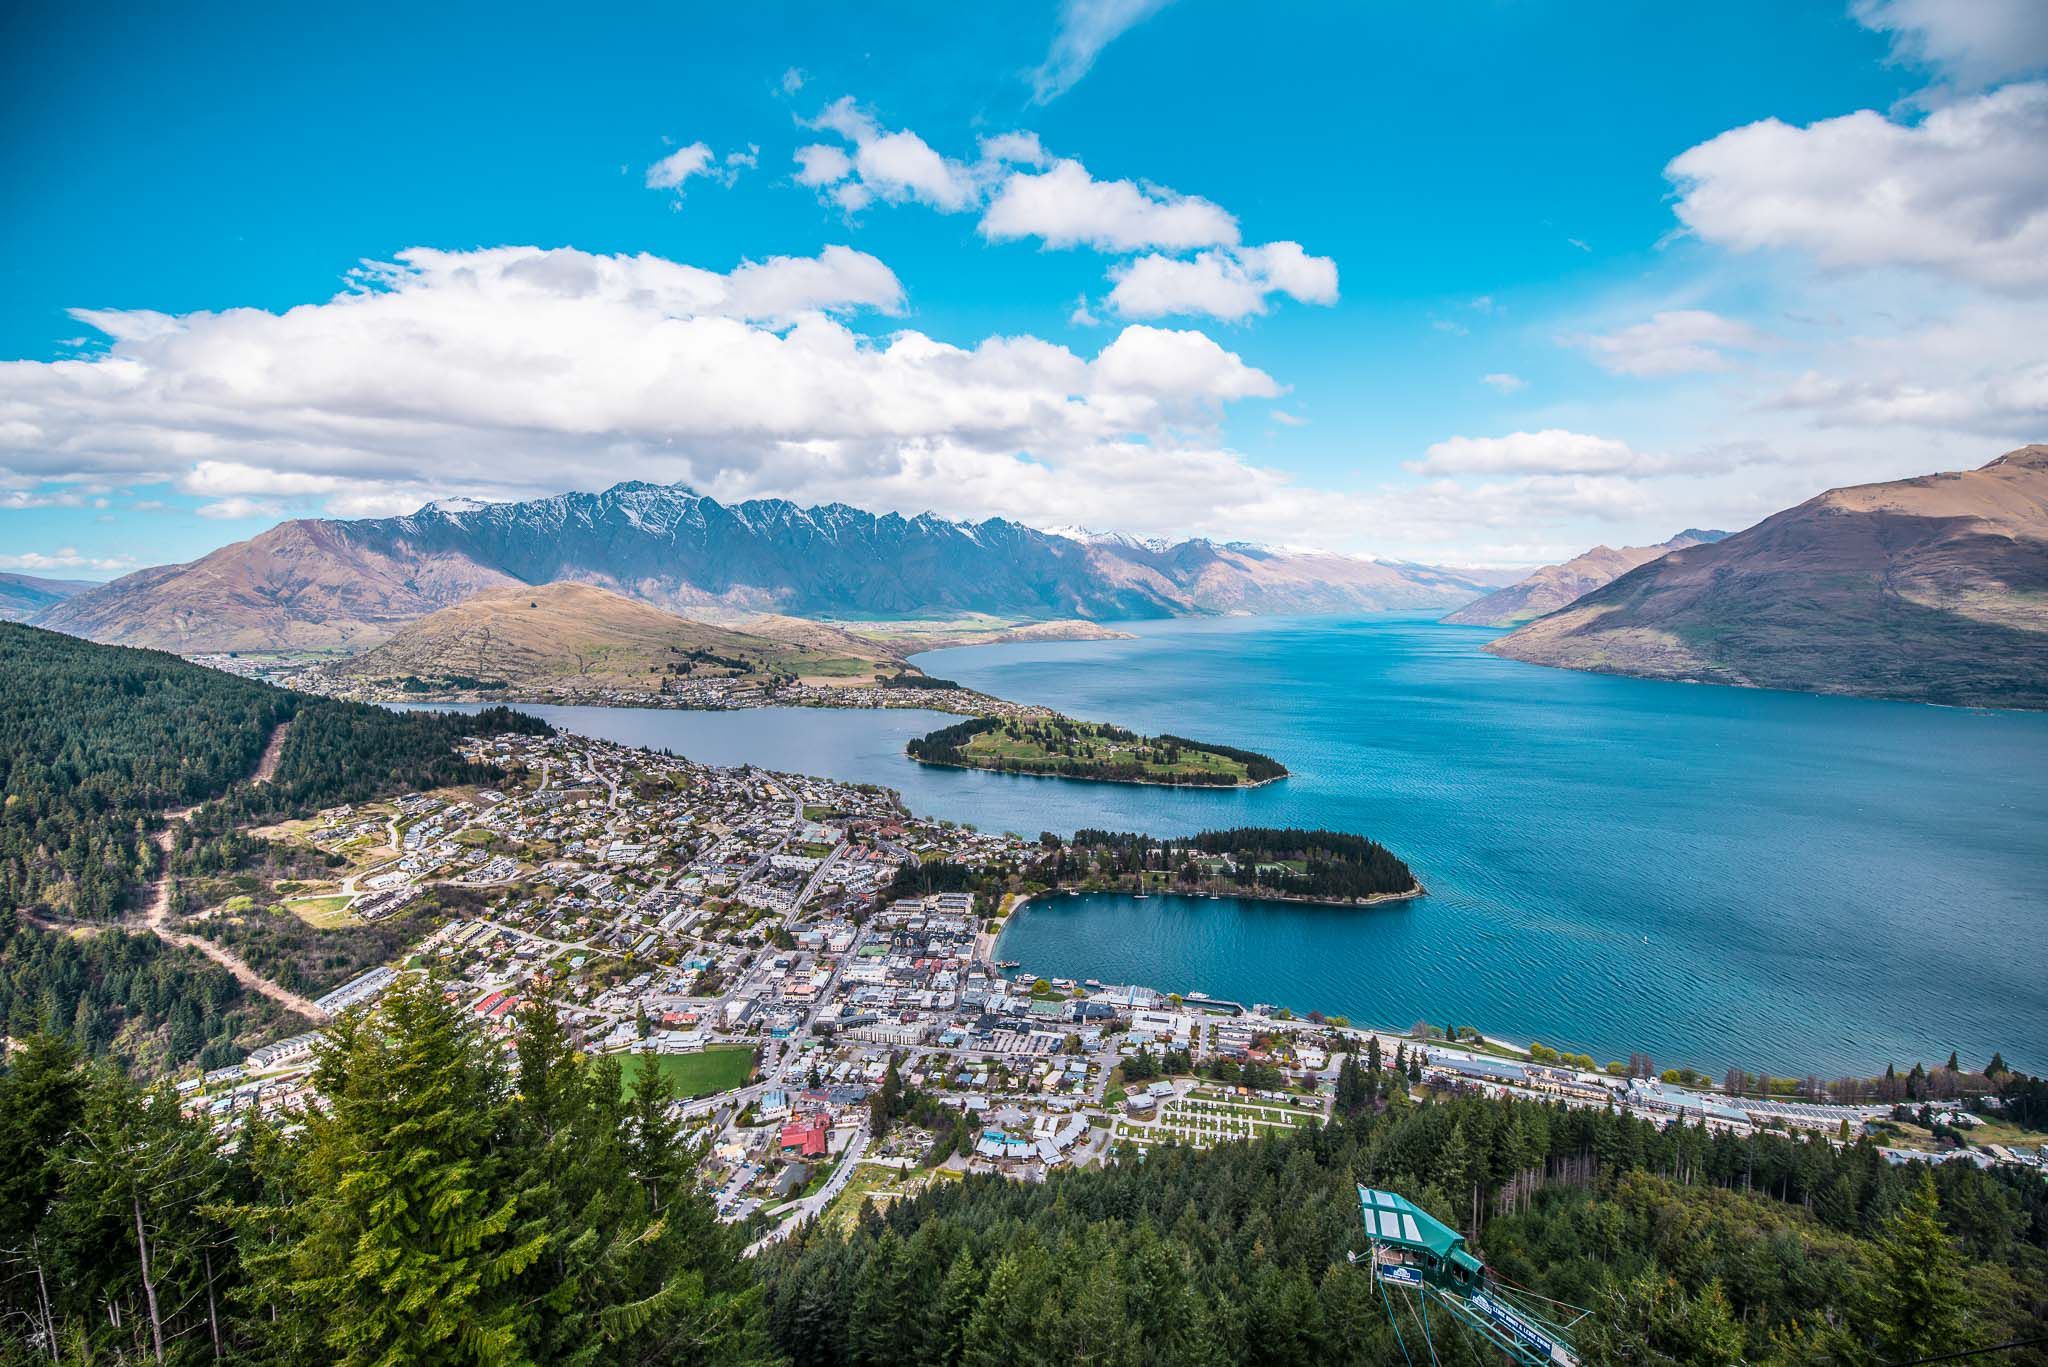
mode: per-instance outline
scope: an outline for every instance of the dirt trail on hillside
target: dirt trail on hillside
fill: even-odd
[[[268,784],[274,776],[279,765],[283,745],[292,723],[288,720],[274,728],[256,766],[248,778],[252,785]]]
[[[139,924],[171,945],[193,949],[231,973],[243,986],[261,994],[314,1023],[323,1025],[330,1017],[311,1000],[263,976],[233,952],[205,937],[173,929],[170,924],[170,880],[168,858],[175,832],[197,808],[192,805],[166,813],[167,825],[154,836],[158,849],[165,856],[166,869],[152,884],[150,902]],[[268,783],[276,772],[284,739],[290,725],[289,720],[274,729],[248,781],[253,784]]]

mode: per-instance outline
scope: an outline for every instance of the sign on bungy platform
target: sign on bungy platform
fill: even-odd
[[[1470,1303],[1496,1325],[1526,1346],[1561,1367],[1570,1367],[1578,1360],[1540,1330],[1525,1317],[1501,1301],[1483,1291],[1471,1295]]]
[[[1419,1290],[1424,1285],[1421,1269],[1413,1266],[1386,1264],[1376,1264],[1379,1277],[1383,1283]]]

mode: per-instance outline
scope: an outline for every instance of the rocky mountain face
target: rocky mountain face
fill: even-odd
[[[1720,541],[1729,534],[1718,530],[1687,529],[1665,542],[1653,546],[1615,548],[1602,545],[1560,564],[1543,567],[1516,583],[1495,592],[1442,618],[1445,623],[1486,626],[1515,626],[1557,610],[1639,566],[1675,550]]]
[[[15,573],[0,573],[0,620],[22,621],[79,593],[99,586],[92,581],[48,579]]]
[[[300,520],[187,564],[142,571],[44,611],[38,624],[102,640],[182,651],[365,649],[407,622],[485,589],[570,580],[589,583],[681,612],[704,607],[806,616],[873,617],[982,613],[1021,618],[1130,619],[1213,612],[1305,612],[1448,607],[1491,587],[1453,571],[1197,540],[1172,544],[1057,535],[998,518],[975,523],[871,513],[839,503],[806,509],[786,500],[755,500],[727,506],[679,487],[627,482],[605,490],[506,504],[431,504],[411,516],[357,521]]]
[[[1486,646],[1495,653],[1540,664],[1643,676],[1984,706],[2048,708],[2048,445],[2033,444],[1972,470],[1829,491],[1720,542],[1671,552]]]

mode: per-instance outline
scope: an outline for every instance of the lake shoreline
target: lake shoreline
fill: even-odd
[[[918,653],[919,666],[984,694],[1040,699],[1067,716],[1122,716],[1137,731],[1241,735],[1249,749],[1315,758],[1259,789],[1083,781],[1017,786],[995,771],[909,760],[905,742],[950,718],[930,707],[855,718],[836,708],[740,709],[713,716],[671,709],[543,707],[558,726],[711,762],[817,774],[894,789],[909,810],[991,831],[1181,831],[1249,825],[1363,831],[1430,870],[1426,896],[1404,900],[1400,916],[1348,916],[1280,902],[1202,916],[1159,899],[1080,916],[1052,902],[1009,928],[995,952],[1065,976],[1201,986],[1218,995],[1307,1005],[1360,1020],[1468,1020],[1505,1039],[1569,1040],[1605,1059],[1635,1048],[1711,1070],[1848,1072],[2001,1051],[2018,1068],[2045,1066],[2025,1041],[2048,1038],[2048,993],[2024,965],[2047,953],[2048,860],[2036,853],[2048,800],[2048,721],[2033,713],[1920,706],[1755,689],[1693,688],[1502,661],[1477,649],[1486,631],[1394,616],[1133,623],[1134,641],[991,645]],[[1981,984],[1962,998],[1930,986],[1947,978]]]

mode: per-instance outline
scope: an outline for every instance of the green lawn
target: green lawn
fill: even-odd
[[[747,1081],[753,1067],[754,1049],[750,1046],[712,1046],[699,1053],[656,1055],[655,1064],[668,1078],[677,1096],[685,1098],[701,1097],[737,1088]],[[623,1079],[629,1092],[635,1088],[644,1065],[642,1055],[633,1054],[624,1058]]]
[[[347,909],[353,899],[344,895],[331,895],[300,898],[285,903],[286,909],[310,926],[319,929],[331,929],[350,922],[353,918]]]
[[[848,1182],[824,1213],[822,1221],[825,1227],[838,1229],[843,1233],[850,1233],[871,1196],[877,1192],[886,1191],[900,1195],[903,1191],[905,1173],[894,1168],[870,1163],[862,1163],[856,1167]],[[829,1174],[832,1164],[821,1165],[821,1172]]]

